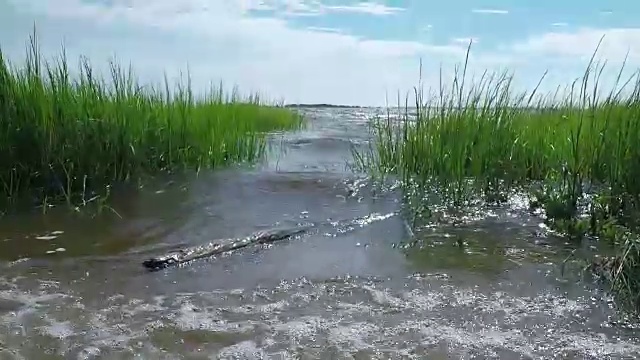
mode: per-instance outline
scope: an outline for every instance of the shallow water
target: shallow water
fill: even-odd
[[[358,146],[368,140],[367,113],[360,109],[307,109],[311,125],[300,133],[275,135],[269,161],[253,170],[227,170],[197,177],[158,180],[141,191],[117,193],[113,204],[120,217],[108,212],[94,219],[52,210],[48,215],[25,215],[2,219],[0,230],[0,359],[214,359],[218,358],[329,359],[450,358],[473,359],[569,359],[638,358],[640,351],[637,326],[615,311],[611,299],[571,261],[562,272],[559,265],[572,249],[563,240],[541,232],[540,221],[515,201],[505,207],[483,211],[461,224],[432,226],[416,234],[422,241],[405,248],[409,235],[400,215],[399,193],[374,191],[361,176],[354,175],[346,166],[352,145]],[[250,247],[231,254],[157,272],[145,272],[140,261],[176,247],[227,238],[237,238],[265,228],[310,222],[318,224],[309,234],[265,247]]]

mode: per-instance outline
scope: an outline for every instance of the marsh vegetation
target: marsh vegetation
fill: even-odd
[[[189,79],[172,85],[166,76],[163,86],[149,86],[140,84],[131,68],[123,68],[115,62],[109,62],[110,76],[102,77],[85,58],[81,58],[77,69],[71,69],[63,47],[60,57],[50,61],[42,58],[35,33],[29,41],[24,62],[15,67],[0,53],[0,154],[0,198],[3,210],[25,198],[46,208],[50,204],[62,201],[75,206],[104,198],[113,183],[138,180],[144,175],[189,169],[216,168],[234,163],[252,162],[263,156],[267,131],[294,129],[302,124],[298,114],[279,105],[265,103],[256,95],[241,97],[236,90],[227,94],[222,87],[213,87],[205,96],[195,96]]]
[[[467,79],[468,57],[464,65],[457,68],[449,87],[444,87],[445,80],[434,92],[425,92],[421,85],[415,89],[415,108],[399,104],[399,116],[378,117],[373,123],[374,140],[368,150],[354,152],[357,166],[378,178],[391,174],[401,179],[416,219],[430,218],[433,207],[442,205],[459,210],[473,204],[494,204],[506,201],[511,193],[527,194],[531,210],[540,212],[548,226],[576,243],[588,237],[606,243],[614,249],[615,256],[590,259],[592,269],[605,278],[622,303],[636,310],[640,307],[640,184],[640,81],[637,71],[624,77],[625,65],[619,70],[614,87],[603,93],[601,83],[605,65],[595,61],[595,52],[582,77],[552,94],[538,93],[539,85],[530,92],[514,92],[513,75],[508,73],[485,73],[475,79]]]

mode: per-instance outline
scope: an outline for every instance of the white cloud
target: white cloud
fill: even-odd
[[[508,14],[509,12],[508,10],[498,9],[473,9],[472,11],[473,13],[484,14]]]
[[[282,0],[280,5],[284,7],[284,15],[291,16],[318,16],[322,14],[321,3],[317,1],[291,0]],[[277,4],[273,4],[272,7],[274,10],[277,9]]]
[[[47,38],[54,49],[64,37],[70,57],[82,54],[90,56],[95,64],[102,63],[114,53],[125,63],[130,62],[143,79],[161,80],[163,69],[171,75],[189,66],[195,86],[206,86],[209,81],[238,85],[242,91],[258,90],[272,97],[284,97],[289,102],[321,102],[383,105],[387,94],[409,91],[417,83],[419,58],[423,59],[423,78],[426,84],[437,87],[440,65],[447,72],[453,64],[463,61],[470,38],[454,39],[449,44],[435,45],[412,41],[387,41],[361,38],[339,30],[320,26],[298,29],[290,27],[285,17],[250,17],[246,13],[257,10],[272,10],[280,14],[320,14],[332,11],[358,11],[385,16],[398,10],[359,4],[348,10],[332,8],[315,0],[240,1],[218,0],[113,0],[111,4],[85,2],[81,0],[13,0],[13,7],[21,11],[20,25],[26,40],[32,18],[38,18],[41,38]],[[477,46],[478,39],[473,39],[470,60],[470,72],[480,73],[484,70],[511,69],[527,88],[533,86],[546,69],[552,72],[545,83],[559,82],[566,83],[582,70],[585,58],[591,55],[602,35],[606,35],[599,52],[600,56],[613,62],[622,60],[629,49],[631,61],[640,64],[640,29],[584,29],[564,31],[558,30],[488,49],[490,41],[482,39],[482,48]],[[10,35],[2,35],[4,27],[0,23],[0,38],[8,39]],[[504,10],[490,13],[505,14]]]
[[[245,11],[254,10],[261,11],[270,10],[274,10],[275,8],[272,3],[268,1],[260,0],[237,0],[241,9]]]
[[[463,37],[459,38],[455,38],[454,37],[453,42],[466,45],[467,45],[468,47],[469,43],[475,44],[479,42],[479,38],[475,37]]]
[[[306,27],[307,30],[320,32],[339,33],[344,33],[344,31],[340,29],[335,28],[323,27],[309,26],[311,27]]]
[[[543,83],[542,90],[546,92],[553,92],[558,85],[565,87],[573,81],[582,77],[595,50],[602,38],[601,43],[595,58],[599,65],[606,65],[602,70],[602,74],[598,81],[600,93],[607,94],[615,84],[618,73],[623,70],[622,77],[623,81],[634,75],[640,64],[640,29],[629,28],[607,29],[583,28],[573,31],[555,31],[532,36],[524,40],[500,47],[500,52],[507,55],[503,64],[510,64],[518,70],[517,75],[521,78],[541,75],[543,71],[548,70],[548,74]],[[621,67],[626,58],[625,69]]]
[[[99,46],[92,46],[90,55],[96,64],[115,52],[121,60],[132,63],[137,72],[144,78],[154,78],[150,71],[165,68],[171,75],[185,69],[187,62],[195,85],[205,86],[210,81],[216,82],[223,78],[226,84],[236,84],[244,91],[259,90],[273,97],[284,97],[289,102],[325,102],[363,104],[384,104],[385,92],[407,91],[417,82],[419,57],[429,59],[434,65],[463,57],[465,48],[454,44],[433,46],[414,41],[386,41],[360,38],[343,33],[326,31],[327,29],[296,29],[289,27],[285,19],[247,17],[245,12],[258,8],[262,9],[274,7],[274,3],[252,1],[238,2],[223,0],[158,0],[151,2],[143,0],[113,1],[111,5],[84,2],[80,0],[15,1],[15,7],[44,15],[50,23],[71,26],[73,30],[61,34],[55,25],[40,29],[41,34],[57,43],[62,39],[90,39]],[[124,25],[129,29],[128,40],[132,44],[128,50],[116,39],[103,39],[92,35],[94,25],[113,29]],[[165,47],[136,39],[136,31],[154,29],[160,39],[167,34],[180,34],[180,41],[166,41]],[[360,4],[353,9],[377,15],[387,14],[397,9]],[[292,11],[315,11],[313,7],[306,7],[290,2]],[[325,7],[325,11],[353,11],[345,8]],[[86,48],[69,49],[85,54]]]
[[[594,52],[602,38],[602,42],[598,50],[599,57],[614,62],[622,61],[628,53],[631,60],[640,60],[640,28],[620,28],[606,29],[582,28],[574,32],[550,32],[542,35],[530,37],[529,39],[513,46],[514,50],[519,53],[534,53],[540,55],[547,55],[569,57],[590,57]]]
[[[264,0],[243,0],[242,7],[248,11],[255,10],[275,10],[282,9],[284,15],[291,16],[317,16],[329,13],[337,13],[341,12],[352,13],[359,13],[379,16],[392,15],[405,10],[404,8],[388,6],[374,1],[362,1],[353,5],[327,5],[318,0],[273,0],[268,2]]]
[[[568,26],[568,23],[564,22],[558,22],[550,24],[555,27],[564,27]]]
[[[356,5],[350,6],[342,5],[344,6],[324,6],[323,8],[330,11],[343,12],[352,12],[363,13],[373,15],[390,15],[406,10],[398,7],[390,7],[382,4],[371,2],[361,2]]]

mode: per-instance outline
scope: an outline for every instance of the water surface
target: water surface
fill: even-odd
[[[0,227],[0,358],[14,359],[173,359],[262,358],[285,359],[493,358],[508,359],[624,359],[640,357],[640,345],[634,323],[625,320],[598,284],[569,263],[563,273],[558,265],[572,250],[563,239],[541,233],[541,221],[516,201],[504,207],[486,210],[460,224],[432,226],[414,235],[422,240],[405,249],[412,240],[400,215],[400,194],[396,191],[376,191],[347,167],[352,146],[363,146],[369,137],[368,110],[340,109],[305,109],[311,125],[301,132],[273,135],[269,161],[254,169],[232,169],[190,177],[159,179],[139,191],[120,191],[112,204],[119,216],[108,212],[93,219],[54,210],[45,216],[30,214],[1,219]],[[274,226],[292,226],[311,222],[319,225],[301,237],[263,247],[253,247],[159,272],[144,271],[141,260],[176,247],[241,236]]]

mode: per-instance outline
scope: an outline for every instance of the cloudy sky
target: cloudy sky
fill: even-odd
[[[242,92],[255,91],[290,102],[384,105],[386,96],[393,102],[398,91],[404,93],[417,84],[420,58],[423,63],[423,78],[426,87],[436,87],[441,66],[446,73],[463,60],[469,39],[473,39],[471,54],[471,72],[508,70],[514,72],[517,86],[524,88],[533,87],[545,70],[549,70],[543,89],[550,90],[561,84],[567,84],[580,75],[601,37],[605,35],[598,58],[607,60],[610,72],[604,79],[611,79],[628,53],[628,65],[631,70],[640,65],[640,2],[628,0],[455,0],[443,1],[421,0],[354,1],[340,0],[0,0],[0,45],[6,57],[18,62],[24,53],[24,45],[35,23],[43,53],[57,54],[63,42],[71,59],[85,54],[98,69],[114,56],[126,66],[130,61],[142,81],[160,81],[165,71],[172,77],[189,68],[195,88],[203,88],[212,82],[238,86]]]

